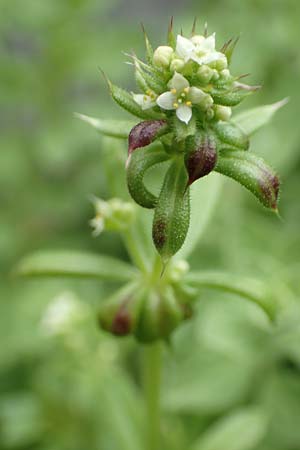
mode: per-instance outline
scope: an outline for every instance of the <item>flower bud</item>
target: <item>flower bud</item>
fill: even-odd
[[[170,156],[160,147],[153,147],[151,148],[143,148],[131,154],[128,160],[126,171],[128,189],[133,200],[141,206],[147,208],[154,208],[157,202],[157,197],[148,190],[144,184],[144,175],[149,168],[159,163],[166,161]]]
[[[268,166],[266,164],[263,159],[251,153],[237,150],[226,150],[220,154],[215,170],[237,181],[255,195],[264,206],[277,212],[277,206],[280,182],[276,173]]]
[[[214,130],[221,144],[226,144],[232,147],[235,147],[246,151],[249,147],[249,138],[238,126],[233,123],[222,121],[218,121],[214,126]],[[220,108],[220,106],[217,107]]]
[[[227,69],[228,65],[226,56],[221,54],[220,58],[216,61],[215,67],[219,72],[225,69]]]
[[[230,120],[232,113],[232,111],[230,107],[223,106],[219,105],[215,105],[215,109],[214,107],[215,113],[215,118],[218,120],[222,121],[226,121]]]
[[[168,68],[170,64],[174,51],[172,47],[166,46],[160,46],[154,51],[153,58],[153,62],[156,66],[166,68]]]
[[[128,155],[130,155],[135,149],[147,146],[151,143],[157,138],[168,132],[168,126],[166,120],[150,120],[141,122],[131,129],[128,140]]]
[[[98,318],[101,328],[117,336],[125,336],[131,334],[136,328],[144,297],[144,290],[135,284],[129,284],[114,294],[109,299],[104,301],[101,305]]]
[[[168,339],[177,326],[185,319],[185,310],[175,296],[172,287],[167,287],[160,293],[153,291],[148,294],[145,298],[140,316],[138,325],[135,332],[135,335],[139,341],[149,343],[159,339]]]
[[[201,66],[200,66],[197,72],[197,78],[200,83],[204,85],[209,83],[210,82],[212,78],[214,73],[212,68],[211,68],[207,65],[203,65]]]
[[[181,72],[185,65],[185,63],[182,59],[176,58],[177,59],[173,59],[171,63],[170,68],[172,72]]]
[[[212,134],[207,133],[205,134],[200,134],[193,136],[189,136],[186,141],[186,147],[185,164],[188,174],[188,185],[190,185],[196,180],[209,174],[214,168],[216,164],[217,160],[217,154],[216,143],[214,138]]]
[[[189,195],[186,191],[188,180],[187,174],[182,160],[178,158],[172,162],[166,174],[161,192],[155,209],[152,232],[153,240],[156,248],[165,262],[180,249],[184,242],[189,227],[190,209]]]

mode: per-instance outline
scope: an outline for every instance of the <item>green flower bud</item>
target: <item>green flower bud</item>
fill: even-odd
[[[219,121],[213,127],[217,137],[221,144],[226,144],[232,147],[235,147],[246,151],[249,147],[249,138],[238,126],[233,123],[223,121]],[[217,107],[220,108],[220,106]]]
[[[135,202],[146,208],[154,208],[157,202],[157,197],[150,192],[145,186],[143,181],[146,171],[151,167],[167,160],[169,156],[166,152],[161,149],[163,148],[159,146],[157,147],[143,148],[131,154],[127,162],[127,183],[130,194]]]
[[[170,70],[173,72],[181,72],[183,69],[185,65],[185,63],[182,59],[176,58],[174,59],[173,59],[170,66]]]
[[[164,291],[159,293],[154,291],[150,292],[145,298],[139,319],[138,325],[135,332],[135,335],[139,341],[149,343],[159,339],[168,339],[171,334],[184,319],[185,317],[185,309],[177,300],[171,287],[166,287]]]
[[[227,69],[228,65],[226,56],[224,54],[224,57],[220,57],[216,62],[215,66],[216,70],[220,71],[219,72],[225,69]]]
[[[189,194],[186,190],[188,178],[182,159],[179,157],[172,162],[166,174],[161,192],[155,209],[152,233],[154,243],[163,260],[166,261],[180,249],[184,242],[189,227],[190,209]]]
[[[207,65],[203,65],[201,66],[200,66],[197,72],[197,79],[200,83],[204,85],[208,84],[211,80],[214,74],[214,72],[212,68],[211,68]]]
[[[215,105],[214,111],[215,113],[215,118],[218,120],[222,121],[226,121],[230,120],[232,113],[232,111],[230,107],[223,106],[219,105]]]
[[[277,206],[280,182],[276,173],[268,166],[266,164],[263,159],[249,152],[233,150],[224,150],[219,156],[217,165],[215,170],[237,181],[256,196],[261,203],[266,207],[271,209],[277,212]]]
[[[217,160],[217,151],[216,144],[214,136],[211,133],[199,134],[193,136],[189,136],[186,140],[186,144],[185,165],[189,176],[188,181],[188,185],[191,185],[196,180],[209,174],[214,168],[216,164]]]
[[[144,289],[133,283],[126,286],[118,291],[102,303],[98,316],[100,326],[105,330],[117,336],[125,336],[134,332],[137,326],[138,321],[144,298]]]
[[[153,62],[156,66],[160,67],[167,68],[170,66],[171,61],[174,51],[172,47],[166,46],[160,46],[154,51],[153,58]]]

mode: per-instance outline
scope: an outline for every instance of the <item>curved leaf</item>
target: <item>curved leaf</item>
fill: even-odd
[[[263,282],[246,277],[237,276],[233,274],[222,272],[209,271],[205,272],[190,272],[185,278],[185,280],[190,286],[198,288],[209,288],[234,294],[251,301],[255,303],[264,310],[271,320],[273,321],[276,307],[275,303],[271,301],[269,294],[265,285]]]
[[[137,273],[135,269],[130,265],[117,259],[108,256],[76,251],[59,250],[57,251],[44,251],[35,253],[26,257],[20,262],[15,271],[18,275],[25,276],[78,277],[76,278],[96,278],[101,280],[122,281],[127,281],[132,279]]]

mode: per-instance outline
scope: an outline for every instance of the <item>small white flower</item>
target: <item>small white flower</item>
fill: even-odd
[[[90,226],[94,229],[93,230],[92,235],[96,237],[100,235],[104,230],[105,226],[104,219],[103,215],[97,214],[94,218],[89,221]]]
[[[211,97],[200,89],[195,87],[191,87],[187,79],[180,74],[176,72],[173,77],[170,81],[168,85],[170,91],[164,93],[159,96],[156,101],[159,107],[166,110],[176,110],[176,114],[179,120],[188,124],[192,116],[192,108],[193,104],[198,105],[204,103],[203,102],[207,103],[207,99]]]
[[[200,65],[205,64],[209,64],[218,61],[222,61],[219,63],[223,68],[227,67],[227,61],[226,57],[223,53],[216,51],[215,46],[215,33],[206,38],[203,36],[195,36],[190,39],[185,38],[180,35],[177,36],[177,40],[176,51],[177,55],[184,59],[185,62],[192,60]]]
[[[44,333],[48,335],[56,335],[66,333],[78,322],[86,315],[86,310],[85,308],[71,291],[65,291],[56,296],[48,305],[41,319],[41,326]]]
[[[146,94],[132,94],[133,96],[134,101],[143,109],[141,110],[146,110],[151,108],[155,106],[156,104],[156,96],[153,92],[149,90]]]

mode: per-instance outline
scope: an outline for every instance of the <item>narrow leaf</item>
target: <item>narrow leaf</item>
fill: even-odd
[[[59,250],[57,251],[45,251],[35,253],[24,258],[19,264],[16,269],[17,274],[23,276],[41,276],[60,277],[95,278],[102,280],[115,281],[127,281],[132,279],[136,274],[136,270],[130,265],[117,259],[108,256],[82,252],[78,251]]]
[[[266,164],[264,160],[256,155],[249,152],[232,150],[225,150],[219,157],[215,170],[220,173],[233,179],[238,182],[247,189],[267,208],[269,208],[275,212],[278,212],[278,199],[280,183],[279,179],[276,173]]]
[[[211,271],[203,272],[191,272],[186,276],[185,280],[190,286],[198,288],[208,288],[230,293],[234,294],[255,303],[263,309],[272,320],[274,317],[276,305],[271,301],[269,293],[264,283],[260,281],[251,278],[240,276],[238,277],[234,274],[223,272]]]
[[[152,235],[155,246],[157,250],[160,254],[164,262],[165,262],[181,248],[185,240],[189,228],[190,212],[190,201],[189,192],[187,189],[188,177],[183,160],[177,159],[172,162],[165,176],[164,181],[155,210],[153,222]]]
[[[157,202],[157,197],[148,190],[144,183],[144,176],[148,169],[155,165],[168,160],[169,156],[160,146],[149,147],[151,146],[140,149],[132,153],[129,157],[127,163],[127,183],[130,194],[135,201],[137,203],[145,208],[154,208]]]
[[[232,121],[235,123],[249,136],[253,134],[258,130],[269,122],[272,118],[275,113],[281,108],[288,103],[288,98],[286,98],[270,105],[266,105],[250,109],[243,112],[234,117],[233,117]]]
[[[136,122],[134,121],[112,120],[98,119],[85,115],[78,113],[74,113],[75,117],[76,117],[92,126],[103,135],[112,137],[116,138],[127,139],[131,129],[136,125]]]
[[[201,238],[215,210],[219,196],[220,196],[221,188],[223,184],[223,178],[212,172],[209,176],[204,178],[199,182],[193,183],[190,188],[191,208],[191,212],[190,225],[186,241],[183,246],[175,256],[177,258],[183,259],[187,258],[197,245]]]

